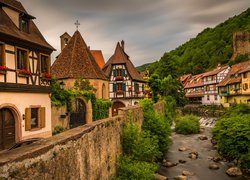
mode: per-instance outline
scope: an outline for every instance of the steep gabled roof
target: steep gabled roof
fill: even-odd
[[[118,42],[114,53],[110,58],[103,68],[103,70],[106,76],[110,77],[112,69],[112,66],[118,64],[125,64],[126,67],[129,75],[130,75],[133,80],[135,80],[145,82],[140,74],[134,66],[132,62],[130,61],[129,57],[125,52],[123,48],[121,47],[119,42]]]
[[[205,73],[201,74],[200,74],[192,76],[186,83],[184,87],[185,89],[190,88],[200,87],[204,85],[203,80],[202,81],[203,76]]]
[[[245,72],[245,70],[249,68],[250,64],[250,60],[248,61],[247,61],[233,65],[229,71],[228,75],[220,82],[218,86],[225,86],[229,84],[232,84],[241,82],[241,77],[235,75],[238,74]]]
[[[214,69],[203,74],[203,77],[212,76],[212,75],[216,75],[222,71],[223,71],[228,68],[227,64],[226,66],[221,66],[223,67],[220,66]]]
[[[40,46],[44,48],[48,48],[50,50],[55,50],[45,39],[39,30],[36,26],[34,22],[30,19],[29,28],[29,33],[24,32],[20,31],[18,27],[14,24],[10,18],[4,11],[1,7],[0,9],[0,33],[1,37],[5,37],[9,36],[17,39],[17,41],[21,41],[31,43]],[[10,3],[22,12],[26,12],[20,2],[12,2],[15,0],[0,0],[0,3],[7,2],[10,4]],[[4,4],[4,5],[8,6],[5,4]]]
[[[93,55],[98,65],[101,69],[104,67],[105,63],[105,61],[101,50],[90,50],[92,55]]]
[[[15,10],[19,12],[22,12],[26,14],[28,13],[26,11],[20,2],[16,0],[0,0],[0,4],[2,4],[2,5],[10,7],[10,8]]]
[[[79,31],[76,31],[66,47],[64,48],[59,56],[55,61],[52,66],[51,71],[52,69],[52,74],[56,76],[58,79],[71,78],[97,79],[107,80],[107,78],[104,73],[99,67],[82,37]]]

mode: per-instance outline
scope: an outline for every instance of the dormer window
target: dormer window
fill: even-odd
[[[29,33],[29,20],[23,17],[20,17],[20,31],[24,32]]]

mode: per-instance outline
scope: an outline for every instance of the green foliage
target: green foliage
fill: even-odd
[[[168,121],[171,126],[172,124],[173,119],[176,117],[176,103],[175,99],[171,96],[168,96],[164,97],[165,110],[165,114],[166,118]]]
[[[150,132],[152,135],[157,137],[159,142],[158,144],[161,152],[162,152],[163,155],[166,151],[170,143],[169,135],[171,134],[170,125],[171,124],[164,114],[157,114],[154,110],[154,106],[152,101],[147,99],[146,99],[139,101],[140,106],[143,108],[144,116],[144,121],[142,126],[143,130]]]
[[[227,112],[216,124],[214,130],[213,128],[213,133],[214,137],[217,142],[218,151],[220,152],[228,158],[240,160],[241,164],[242,167],[246,168],[250,168],[250,112],[250,106],[245,104],[241,104],[230,108]]]
[[[243,54],[238,55],[234,61],[230,61],[229,64],[231,66],[235,64],[236,64],[249,60],[250,54],[250,53],[248,54],[241,55]]]
[[[250,8],[239,15],[233,17],[218,25],[214,28],[206,28],[194,38],[185,43],[174,50],[164,54],[159,61],[157,61],[143,68],[148,68],[151,74],[154,73],[158,74],[161,78],[166,77],[170,74],[174,77],[189,73],[196,74],[202,73],[215,67],[219,64],[225,64],[229,62],[231,57],[233,53],[233,33],[240,31],[250,31],[249,18],[250,20]],[[176,66],[178,68],[176,71]],[[240,59],[243,57],[239,57]]]
[[[112,105],[112,104],[110,100],[102,99],[98,99],[94,101],[92,101],[93,115],[93,120],[95,120],[104,119],[109,117],[109,109]]]
[[[67,105],[68,110],[70,111],[71,109],[71,101],[72,97],[70,92],[66,90],[60,88],[60,84],[58,80],[53,78],[51,82],[51,100],[53,104],[60,107],[61,106]]]
[[[176,120],[176,122],[175,131],[180,134],[188,134],[199,133],[200,129],[200,126],[198,117],[197,117],[193,115],[186,115],[182,117],[178,117]]]
[[[55,127],[52,134],[55,135],[60,133],[66,130],[61,126],[59,125],[57,126],[55,126]]]
[[[156,74],[152,74],[149,79],[148,82],[149,85],[152,91],[152,99],[155,101],[153,102],[157,102],[159,100],[159,96],[161,91],[161,81],[158,75]]]
[[[147,70],[147,67],[152,63],[148,63],[137,67],[136,68],[138,71],[143,72]]]
[[[126,124],[123,130],[123,152],[131,157],[135,160],[151,162],[154,162],[161,154],[159,150],[157,137],[153,136],[148,132],[144,131],[141,131],[141,130],[137,124],[131,122]]]
[[[158,168],[156,164],[148,163],[146,162],[133,160],[131,157],[125,156],[120,156],[118,164],[118,175],[117,179],[120,180],[153,180],[154,178],[154,173],[157,169]]]
[[[91,85],[89,80],[85,80],[81,78],[80,78],[76,80],[74,84],[74,89],[78,90],[79,91],[85,91],[94,92],[97,90]]]

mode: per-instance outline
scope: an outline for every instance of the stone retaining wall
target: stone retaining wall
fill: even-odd
[[[18,148],[10,151],[0,153],[0,179],[48,179],[80,179],[89,180],[110,179],[116,176],[116,167],[117,159],[122,151],[121,137],[122,135],[122,128],[125,122],[132,118],[132,120],[142,125],[143,119],[143,112],[141,108],[137,106],[133,107],[127,108],[120,108],[118,116],[97,121],[90,124],[72,129],[47,139],[42,140],[25,147]]]

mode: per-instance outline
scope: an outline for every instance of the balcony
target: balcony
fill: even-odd
[[[229,96],[231,94],[227,91],[221,91],[220,94],[220,96]]]
[[[186,95],[188,97],[203,97],[204,96],[204,92],[200,91],[196,92],[187,92]]]
[[[122,76],[116,76],[115,79],[115,81],[123,81],[124,79],[124,77]]]

